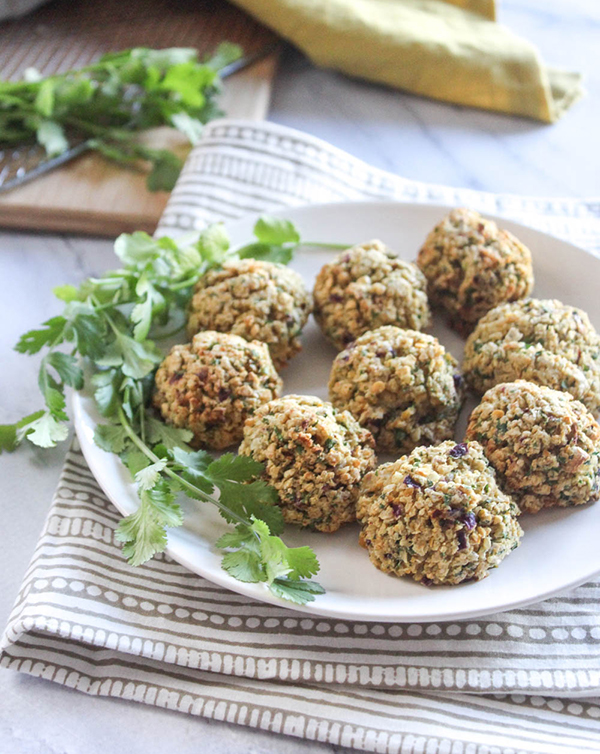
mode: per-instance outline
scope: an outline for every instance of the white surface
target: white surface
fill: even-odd
[[[538,45],[546,61],[584,72],[588,94],[562,121],[552,126],[431,102],[315,69],[293,51],[285,54],[276,84],[270,118],[320,136],[375,165],[417,179],[495,191],[543,195],[600,196],[597,125],[600,120],[600,4],[595,0],[505,0],[500,6],[500,20]],[[289,754],[334,752],[334,746],[305,742],[119,701],[95,698],[43,681],[0,670],[0,752],[10,754],[104,754],[121,750],[133,754],[176,751],[180,754],[196,754],[200,748],[212,754]],[[37,359],[19,356],[11,350],[21,333],[60,311],[60,304],[51,296],[51,288],[115,266],[110,242],[48,235],[5,233],[0,234],[0,362],[0,422],[12,421],[40,406],[36,387]],[[64,450],[39,451],[29,447],[12,457],[0,456],[3,521],[14,534],[3,537],[0,553],[0,623],[4,626],[36,543],[62,464]]]
[[[168,554],[191,570],[220,585],[259,600],[333,618],[393,622],[444,621],[488,614],[530,603],[586,581],[600,569],[600,551],[597,546],[597,532],[600,527],[600,505],[549,511],[521,518],[525,533],[521,546],[483,581],[452,587],[425,587],[409,579],[397,579],[372,568],[357,540],[357,526],[346,526],[331,536],[287,526],[283,536],[290,546],[310,545],[322,563],[318,579],[327,592],[303,609],[272,596],[262,585],[241,583],[224,572],[220,565],[222,555],[212,544],[228,529],[214,508],[188,501],[184,526],[170,531]],[[331,243],[359,243],[375,237],[381,239],[408,261],[412,261],[429,230],[445,215],[449,208],[408,204],[368,203],[325,205],[279,212],[298,226],[302,238],[316,239]],[[588,253],[539,232],[498,219],[532,250],[536,282],[534,295],[541,298],[555,298],[588,311],[591,320],[600,330],[600,308],[596,282],[600,277],[600,261]],[[114,454],[105,453],[93,441],[96,424],[102,421],[91,398],[76,394],[73,399],[75,426],[86,460],[106,494],[125,516],[138,510],[139,501],[128,471]],[[327,384],[334,353],[311,317],[303,335],[303,350],[282,373],[285,393],[303,393],[327,399]],[[333,258],[335,252],[307,248],[299,251],[291,266],[301,274],[310,290],[321,266]],[[465,342],[447,326],[436,311],[432,331],[460,362]],[[233,246],[246,244],[251,236],[253,218],[228,225]],[[469,401],[463,410],[454,439],[462,442],[466,418],[476,401]]]

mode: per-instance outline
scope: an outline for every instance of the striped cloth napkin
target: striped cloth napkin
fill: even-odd
[[[255,602],[211,584],[162,555],[137,570],[124,563],[113,535],[119,515],[100,490],[75,442],[69,453],[49,515],[2,640],[1,666],[58,682],[90,694],[117,697],[271,731],[374,752],[413,754],[570,754],[600,750],[600,580],[531,607],[462,622],[403,625],[343,621],[307,616],[284,608]],[[188,161],[161,222],[159,232],[174,234],[201,227],[210,220],[305,203],[378,198],[465,205],[514,218],[600,253],[600,204],[593,201],[525,199],[419,184],[378,171],[313,137],[272,124],[220,121],[210,125]]]

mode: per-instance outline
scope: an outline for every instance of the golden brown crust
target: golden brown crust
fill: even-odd
[[[355,520],[355,509],[360,482],[365,473],[375,467],[376,461],[373,438],[367,430],[362,429],[348,412],[339,412],[329,404],[311,396],[289,395],[261,407],[246,423],[239,452],[265,464],[264,480],[278,491],[280,505],[286,522],[326,532],[336,531],[342,524]]]
[[[298,273],[282,265],[253,259],[227,261],[222,267],[208,272],[198,280],[190,305],[188,316],[188,333],[190,337],[202,330],[215,330],[221,332],[230,332],[249,341],[258,340],[267,344],[276,369],[281,369],[301,348],[299,336],[312,309],[312,297]]]
[[[395,462],[383,465],[364,478],[357,507],[357,517],[363,526],[359,542],[367,549],[370,559],[379,570],[399,576],[407,575],[424,584],[458,584],[465,581],[485,578],[520,542],[522,531],[517,519],[518,507],[497,485],[494,472],[477,442],[456,444],[450,440],[434,447],[420,447]]]
[[[524,512],[536,513],[545,507],[564,507],[584,504],[600,497],[600,427],[586,407],[568,394],[521,380],[497,385],[485,393],[480,404],[472,411],[467,430],[467,438],[480,442],[488,459],[498,474],[503,489],[514,497]]]
[[[282,383],[274,368],[266,345],[257,341],[249,342],[235,335],[207,331],[196,334],[190,344],[174,346],[157,371],[155,379],[156,388],[153,398],[154,405],[168,424],[194,432],[192,446],[213,449],[224,449],[242,440],[243,423],[257,408],[280,394]]]
[[[496,384],[522,379],[569,393],[596,415],[600,407],[600,339],[585,312],[555,300],[528,299],[497,307],[482,318],[466,343],[463,367],[465,377],[472,388],[481,394]]]
[[[416,265],[399,259],[392,251],[379,241],[374,240],[351,248],[338,255],[333,261],[322,268],[317,277],[313,292],[315,303],[315,318],[326,337],[340,350],[365,332],[386,325],[392,325],[419,330],[429,326],[430,314],[426,291],[426,281]]]
[[[397,453],[405,453],[420,445],[435,444],[452,437],[462,399],[462,383],[455,360],[433,336],[412,330],[405,330],[392,326],[385,326],[365,333],[338,355],[333,364],[329,382],[329,395],[334,406],[350,411],[360,424],[371,431],[375,439],[378,450]]]
[[[431,231],[419,252],[417,262],[428,281],[428,292],[431,302],[446,309],[450,315],[453,325],[461,332],[468,333],[477,321],[490,310],[503,302],[517,300],[530,294],[533,288],[534,279],[530,251],[508,231],[501,230],[493,221],[485,219],[476,211],[458,208],[452,211]]]

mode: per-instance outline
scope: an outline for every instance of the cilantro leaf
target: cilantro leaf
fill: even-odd
[[[117,237],[114,246],[115,253],[125,265],[136,268],[141,268],[149,262],[153,261],[159,252],[159,246],[158,241],[146,233],[141,231],[137,231],[131,234],[124,233]]]
[[[119,402],[119,387],[121,380],[118,369],[110,369],[100,372],[98,372],[92,376],[91,381],[94,388],[94,398],[97,406],[101,414],[106,417],[113,416],[116,412]]]
[[[293,247],[285,246],[279,246],[262,243],[254,243],[246,246],[237,251],[238,255],[240,259],[250,258],[287,265],[293,257]]]
[[[134,306],[131,315],[131,320],[135,325],[133,332],[135,341],[144,341],[148,336],[154,315],[159,311],[164,308],[165,302],[164,296],[148,281],[147,277],[143,275],[140,279],[136,287],[136,294],[144,299]]]
[[[0,453],[3,451],[10,452],[14,451],[25,435],[29,425],[44,415],[44,410],[40,410],[25,417],[13,424],[0,425]]]
[[[314,553],[309,547],[288,548],[280,538],[272,535],[267,524],[263,521],[253,518],[250,525],[238,525],[234,532],[229,532],[220,537],[215,546],[228,550],[223,557],[222,566],[229,574],[241,581],[255,583],[265,582],[272,593],[279,597],[301,604],[313,601],[316,595],[324,593],[324,589],[317,583],[305,580],[319,571],[319,566]]]
[[[40,329],[30,331],[21,336],[14,349],[20,353],[32,355],[39,352],[44,346],[60,343],[67,323],[66,319],[61,316],[56,316],[46,321]]]
[[[246,456],[235,456],[229,452],[212,462],[201,474],[219,490],[219,501],[226,509],[221,510],[223,517],[232,524],[236,522],[236,515],[249,519],[253,516],[266,522],[273,532],[280,533],[283,528],[283,520],[281,509],[276,505],[278,498],[276,491],[262,480],[256,478],[263,470],[263,465]]]
[[[261,474],[264,468],[263,464],[256,461],[248,456],[235,456],[231,453],[225,453],[219,459],[212,461],[207,470],[207,475],[218,485],[222,481],[229,481],[244,482],[249,481]]]
[[[223,261],[230,247],[230,241],[226,230],[222,223],[216,223],[207,227],[201,234],[197,241],[196,246],[203,259],[211,264],[217,264]]]
[[[211,454],[204,450],[192,451],[186,450],[180,447],[172,447],[171,456],[181,469],[203,476],[206,471],[214,461]]]
[[[134,477],[140,470],[149,466],[151,462],[145,454],[135,446],[132,445],[121,453],[121,458],[127,467],[130,473]]]
[[[266,215],[262,215],[257,221],[253,230],[255,236],[260,243],[275,245],[280,245],[289,243],[297,245],[300,241],[300,234],[294,225],[291,221]]]
[[[65,325],[65,337],[69,340],[75,340],[79,353],[84,356],[88,356],[93,359],[100,357],[104,350],[105,344],[106,325],[90,303],[72,300],[65,305],[64,315],[67,321]]]
[[[96,445],[107,452],[112,452],[118,454],[122,453],[130,442],[130,439],[124,427],[120,424],[98,424],[95,430],[94,437],[94,441]]]
[[[27,439],[34,444],[44,448],[51,447],[67,438],[69,431],[67,426],[56,419],[50,412],[46,411],[37,419],[27,425]]]
[[[314,581],[296,580],[284,577],[278,577],[269,586],[270,591],[276,596],[292,602],[296,604],[303,605],[314,601],[316,596],[324,594],[325,590],[321,585]]]
[[[161,472],[165,467],[167,462],[165,458],[158,461],[138,471],[135,476],[135,480],[139,486],[139,489],[143,491],[147,491],[154,487],[159,481]]]
[[[187,448],[187,443],[192,440],[193,434],[190,430],[174,427],[156,419],[150,415],[147,416],[147,425],[146,436],[149,443],[152,444],[162,443],[169,449]],[[210,454],[205,454],[210,458]]]
[[[75,286],[68,284],[63,285],[55,287],[53,290],[54,295],[60,300],[67,302],[78,300],[79,296],[79,291]]]
[[[264,581],[264,576],[260,552],[259,553],[246,548],[231,552],[227,552],[222,559],[222,567],[232,576],[236,579],[248,583],[254,583]]]
[[[287,563],[290,569],[289,577],[293,579],[298,579],[307,578],[318,573],[320,567],[314,551],[308,546],[293,548],[287,548],[286,555]]]
[[[78,365],[75,356],[59,352],[53,352],[47,356],[48,363],[57,371],[63,383],[77,390],[83,389],[84,382],[83,371]]]
[[[98,366],[121,367],[124,374],[134,379],[141,379],[150,373],[162,359],[162,355],[153,342],[148,340],[140,342],[118,330],[115,334],[115,338],[105,351],[103,357],[95,359]]]
[[[68,417],[65,412],[66,403],[64,395],[59,390],[49,386],[45,392],[46,403],[50,413],[54,418],[60,421],[67,421]]]
[[[152,489],[140,491],[141,504],[137,511],[121,520],[115,535],[118,541],[124,543],[123,552],[130,565],[137,566],[149,560],[154,554],[164,551],[167,543],[166,528],[181,525],[183,518],[181,508],[175,501],[175,496],[166,481],[160,480]]]
[[[11,452],[15,450],[18,445],[17,434],[17,423],[0,425],[0,452]]]

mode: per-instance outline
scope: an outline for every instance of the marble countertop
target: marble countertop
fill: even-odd
[[[588,96],[553,126],[428,101],[317,69],[292,49],[285,53],[275,87],[270,119],[317,135],[377,166],[414,179],[499,192],[560,196],[600,196],[600,177],[597,138],[600,115],[600,4],[595,0],[506,0],[500,3],[500,20],[538,45],[544,59],[555,65],[584,72]],[[340,751],[336,747],[291,739],[130,703],[90,697],[47,682],[5,671],[0,673],[0,751],[12,754],[75,754],[120,751],[136,754],[164,751],[188,754],[201,748],[215,754],[238,752],[293,754]],[[0,423],[12,421],[38,407],[35,358],[21,357],[11,349],[20,334],[58,312],[50,290],[59,283],[74,282],[114,265],[110,241],[59,235],[0,233],[1,314]],[[0,556],[0,623],[4,626],[37,540],[62,464],[64,447],[42,452],[29,446],[12,456],[0,456],[4,536]]]

